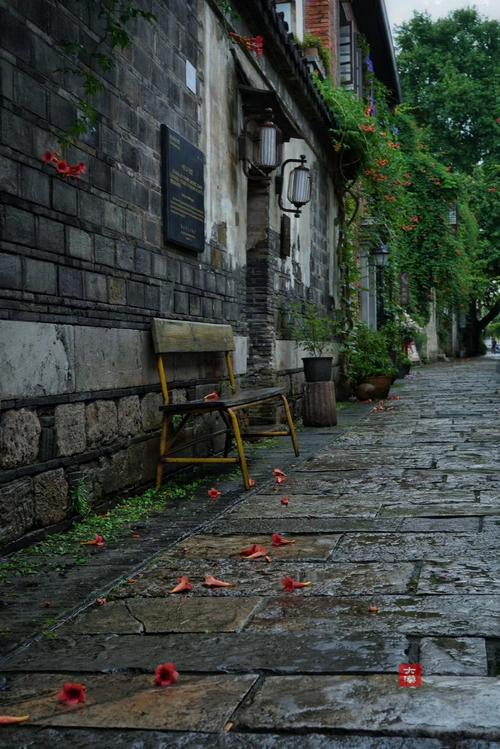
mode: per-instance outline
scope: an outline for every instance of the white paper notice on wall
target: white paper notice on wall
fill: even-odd
[[[189,90],[196,94],[197,90],[197,72],[195,67],[188,61],[186,61],[186,85]]]

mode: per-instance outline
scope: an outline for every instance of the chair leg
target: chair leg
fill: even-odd
[[[230,452],[232,436],[231,429],[231,424],[229,420],[224,413],[221,412],[221,417],[224,422],[226,426],[225,444],[224,449],[224,457],[228,457],[229,452]]]
[[[164,464],[161,459],[165,455],[167,451],[168,437],[168,415],[164,413],[162,425],[162,429],[160,441],[160,451],[159,460],[157,465],[156,476],[156,488],[159,489],[162,483],[164,468]]]
[[[245,487],[247,490],[250,489],[249,476],[247,463],[241,433],[237,416],[232,410],[228,409],[227,413],[230,417],[239,457],[241,470]]]
[[[290,408],[286,396],[282,395],[281,397],[283,402],[286,418],[294,451],[297,458],[300,455],[298,441],[295,428],[291,414]]]

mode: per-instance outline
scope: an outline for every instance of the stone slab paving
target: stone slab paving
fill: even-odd
[[[167,523],[154,539],[156,555],[148,564],[135,549],[127,551],[134,562],[102,606],[91,605],[46,637],[13,651],[4,661],[0,690],[0,712],[30,712],[30,724],[0,731],[0,747],[160,747],[249,747],[289,749],[500,749],[500,679],[494,653],[500,638],[500,502],[498,390],[494,364],[485,359],[427,367],[394,389],[402,399],[387,402],[387,410],[359,419],[353,406],[342,430],[329,429],[310,438],[310,458],[285,464],[283,449],[266,456],[265,471],[279,465],[290,475],[284,485],[274,489],[263,473],[255,491],[212,506],[184,507],[172,521],[186,524],[181,532],[168,534]],[[86,684],[88,701],[76,709],[60,706],[54,698],[63,681],[80,680]],[[181,675],[178,685],[162,689],[153,684],[155,665],[173,660]],[[421,663],[424,685],[414,689],[398,687],[398,670],[401,663]],[[43,588],[31,599],[41,602],[46,589],[57,597],[56,586],[68,583],[85,598],[86,585],[75,571]],[[119,569],[119,549],[110,556],[92,556],[86,573],[97,578],[108,561]],[[23,617],[22,599],[10,605],[16,622],[27,632],[38,620],[29,610]],[[246,559],[239,552],[254,543],[264,545],[272,561]],[[284,575],[312,584],[288,594],[280,585]],[[193,592],[176,595],[169,592],[183,574],[189,576]],[[210,589],[204,585],[205,574],[233,583],[233,587]],[[276,531],[295,543],[277,548],[270,541]]]

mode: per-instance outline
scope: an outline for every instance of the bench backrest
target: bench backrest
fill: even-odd
[[[171,320],[154,318],[152,332],[161,386],[165,404],[169,404],[169,395],[163,356],[167,354],[180,353],[203,353],[210,352],[217,353],[224,352],[232,392],[236,394],[237,386],[234,374],[231,352],[235,350],[234,338],[231,326],[227,325]]]
[[[171,320],[153,318],[153,338],[156,354],[207,352],[223,352],[234,351],[235,347],[232,328],[228,325]]]

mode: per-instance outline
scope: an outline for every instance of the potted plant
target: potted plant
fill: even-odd
[[[309,302],[304,302],[292,306],[291,310],[292,316],[292,334],[298,345],[305,349],[311,356],[302,358],[304,369],[305,378],[307,382],[331,381],[332,377],[332,367],[333,359],[332,355],[323,355],[328,346],[332,344],[337,331],[337,322],[324,315],[319,315],[316,305]]]
[[[357,387],[365,382],[374,386],[376,398],[385,398],[388,394],[396,369],[392,362],[385,336],[379,331],[370,330],[364,323],[358,323],[355,328],[353,342],[350,348],[348,367],[348,374],[353,386]]]

